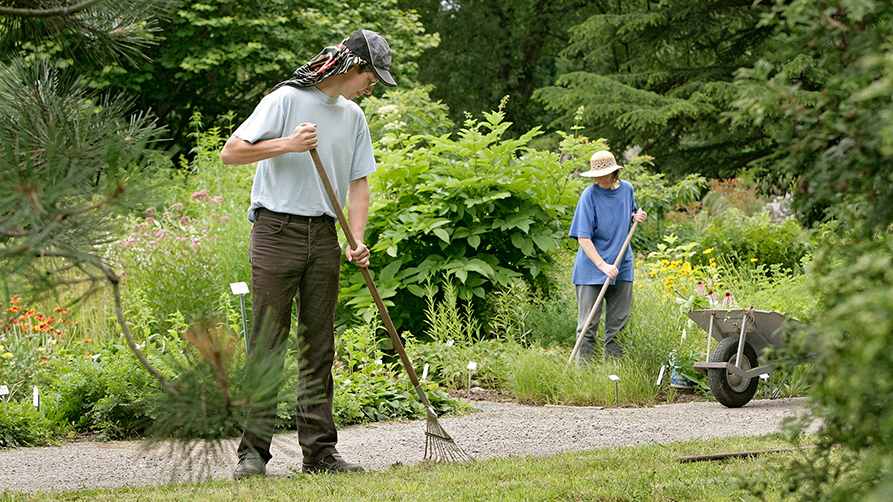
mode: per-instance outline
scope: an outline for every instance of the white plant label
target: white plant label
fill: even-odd
[[[1,387],[0,385],[0,396],[4,396],[9,394],[9,391],[7,386],[6,385],[2,385]]]
[[[247,283],[243,282],[239,282],[237,283],[231,283],[230,286],[233,294],[236,295],[249,294],[249,289]]]
[[[425,380],[427,377],[429,369],[429,364],[427,363],[426,362],[423,368],[423,372],[421,378],[423,380]]]
[[[40,400],[38,387],[34,385],[33,390],[33,405],[37,408],[39,408]]]
[[[609,375],[608,378],[615,382],[619,380],[620,379],[619,376],[615,375]]]
[[[469,362],[467,369],[472,371],[476,370],[477,366],[477,363],[472,361],[473,362]]]

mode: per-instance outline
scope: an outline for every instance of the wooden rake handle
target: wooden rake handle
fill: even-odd
[[[423,404],[430,408],[430,404],[425,393],[421,388],[419,380],[408,357],[391,319],[367,267],[360,267],[367,286],[371,293],[393,344],[397,351],[404,367]],[[337,217],[351,249],[356,249],[358,245],[348,226],[345,216],[318,153],[316,149],[310,149],[310,153]]]
[[[606,277],[605,281],[584,325],[582,330],[577,338],[575,345],[568,360],[568,364],[573,362],[580,347],[583,339],[592,322],[596,312],[606,293],[606,291],[610,283],[610,279]],[[622,259],[631,241],[632,236],[636,229],[638,222],[633,219],[633,223],[627,236],[623,244],[620,252],[614,262],[614,267],[619,267]]]

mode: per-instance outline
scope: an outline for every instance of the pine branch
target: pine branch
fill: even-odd
[[[0,6],[0,16],[24,18],[47,18],[65,16],[74,14],[90,7],[105,0],[82,0],[81,2],[73,5],[47,9],[13,8]]]

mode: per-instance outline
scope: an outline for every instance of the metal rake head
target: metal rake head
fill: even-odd
[[[424,460],[434,462],[468,462],[474,460],[459,447],[445,430],[440,425],[435,414],[429,407],[427,415],[427,423],[425,453]]]

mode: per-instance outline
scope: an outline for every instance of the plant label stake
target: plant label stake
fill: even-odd
[[[244,341],[245,339],[246,355],[249,349],[248,338],[246,312],[245,300],[244,295],[248,293],[249,291],[247,284],[246,282],[230,283],[232,294],[240,296],[241,313]]]
[[[0,400],[4,401],[4,408],[5,412],[7,409],[7,405],[6,401],[8,398],[7,399],[3,399],[3,397],[9,395],[9,391],[7,386],[6,385],[2,385],[1,387],[0,385]]]
[[[427,412],[427,424],[425,454],[424,459],[436,462],[443,461],[468,461],[472,460],[467,454],[458,447],[450,436],[440,425],[435,412],[416,374],[375,284],[367,267],[359,267],[368,288],[378,309],[389,336],[409,378]],[[351,249],[356,249],[358,244],[351,232],[345,216],[318,153],[315,148],[309,151],[336,216]]]
[[[39,390],[37,386],[33,386],[33,405],[39,412],[40,408],[40,401]]]
[[[619,407],[619,386],[618,381],[620,380],[619,376],[615,375],[609,375],[608,378],[615,382],[615,402]]]
[[[472,361],[467,365],[468,373],[468,378],[467,395],[470,396],[470,391],[472,375],[473,371],[475,371],[477,367],[477,363]]]

